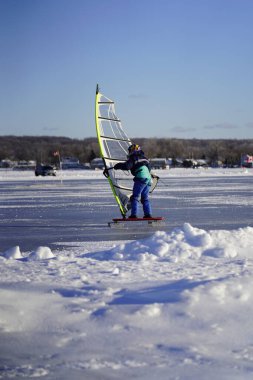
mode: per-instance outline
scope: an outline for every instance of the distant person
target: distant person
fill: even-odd
[[[133,192],[130,199],[131,203],[131,214],[129,218],[137,218],[138,204],[140,198],[143,208],[144,218],[151,218],[152,216],[151,206],[149,200],[149,194],[151,183],[150,165],[149,161],[145,156],[139,145],[133,143],[128,149],[129,153],[127,157],[127,161],[123,163],[117,163],[114,167],[115,170],[130,170],[134,178]]]

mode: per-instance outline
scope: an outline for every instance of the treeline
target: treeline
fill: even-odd
[[[60,152],[61,157],[77,157],[82,163],[88,162],[95,157],[99,157],[99,148],[96,138],[88,138],[83,140],[67,138],[68,137],[38,136],[0,136],[0,160],[9,159],[13,161],[34,160],[41,162],[53,163],[57,159],[54,155],[55,152]]]
[[[207,159],[210,163],[220,161],[229,165],[234,165],[240,163],[240,158],[242,154],[248,154],[253,155],[253,139],[249,140],[226,139],[186,139],[164,138],[136,138],[134,142],[140,144],[146,155],[150,158],[160,157],[165,158],[184,158]],[[89,162],[94,158],[99,156],[99,148],[96,137],[86,138],[81,140],[64,137],[42,136],[0,136],[0,160],[9,159],[13,161],[32,160],[43,162],[53,163],[56,159],[53,152],[59,151],[62,157],[77,157],[81,163]]]

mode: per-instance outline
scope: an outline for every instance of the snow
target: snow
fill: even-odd
[[[14,245],[10,237],[8,249],[2,249],[0,236],[0,270],[1,275],[0,298],[0,379],[87,379],[91,380],[124,379],[194,380],[199,379],[253,379],[253,221],[238,228],[218,229],[215,217],[210,220],[210,228],[201,228],[188,221],[183,218],[178,226],[161,229],[150,229],[143,238],[124,238],[123,231],[121,238],[108,240],[100,240],[95,218],[92,222],[97,230],[97,239],[81,241],[63,239],[67,236],[62,229],[63,240],[52,245],[48,233],[48,244],[36,244],[36,238],[31,249],[24,249],[25,237],[19,236],[19,245]],[[214,206],[221,207],[225,186],[218,181],[232,177],[239,179],[231,190],[231,198],[227,198],[226,210],[235,205],[234,217],[240,225],[245,207],[252,211],[252,170],[170,170],[159,173],[163,181],[167,178],[181,179],[191,184],[187,193],[195,180],[213,178],[217,189],[209,199],[205,199],[206,213]],[[49,194],[40,188],[49,189],[55,178],[36,179],[36,184],[31,184],[31,173],[0,172],[0,182],[14,186],[13,192],[2,196],[0,206],[2,221],[8,227],[7,219],[3,217],[7,205],[24,214],[27,207],[23,197],[35,196],[33,190],[36,185],[40,200],[46,202]],[[62,172],[63,186],[57,192],[62,209],[68,200],[63,181],[101,178],[101,172]],[[165,192],[165,186],[161,181],[154,203],[161,198],[177,197],[177,189],[171,184],[169,191]],[[104,199],[104,189],[95,182],[90,183],[86,195],[94,189],[99,202]],[[87,205],[96,213],[93,202]],[[114,216],[108,204],[108,215]],[[239,187],[243,177],[245,182]],[[68,223],[72,221],[70,213]],[[104,221],[97,220],[98,225]],[[32,209],[36,210],[36,202]]]
[[[189,258],[201,258],[201,256],[208,256],[216,258],[233,258],[238,256],[238,251],[247,258],[253,257],[253,242],[252,227],[249,227],[235,231],[206,231],[193,227],[186,222],[181,229],[178,228],[170,233],[159,231],[155,232],[150,238],[140,241],[136,241],[129,243],[121,244],[110,250],[105,252],[92,254],[86,256],[95,258],[99,260],[119,260],[124,261],[128,260],[147,261],[161,261],[176,262],[183,261]]]
[[[40,247],[37,247],[35,251],[34,251],[29,255],[28,260],[41,260],[50,259],[55,257],[50,248],[48,247],[38,246]]]
[[[7,258],[8,259],[19,259],[23,257],[20,251],[20,247],[18,246],[14,246],[7,250],[3,253],[3,257]]]

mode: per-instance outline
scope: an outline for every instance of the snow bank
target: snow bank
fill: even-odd
[[[29,255],[25,258],[22,254],[19,246],[15,246],[8,249],[8,250],[1,254],[2,258],[13,260],[25,259],[29,261],[33,261],[46,260],[50,259],[55,258],[55,255],[54,255],[49,247],[46,247],[40,246],[30,253],[27,254]]]
[[[207,231],[194,227],[187,222],[180,228],[176,228],[170,232],[158,231],[148,238],[134,241],[121,243],[108,250],[86,253],[82,256],[98,260],[106,261],[110,260],[117,261],[134,261],[143,262],[166,261],[177,263],[189,259],[199,259],[206,256],[214,258],[234,258],[236,257],[249,258],[253,257],[253,227],[248,227],[230,231],[224,230],[213,230]],[[49,247],[40,246],[27,255],[27,260],[32,261],[47,260],[56,258],[54,254]],[[20,251],[19,246],[15,246],[3,253],[2,257],[8,259],[20,259],[24,258]],[[59,252],[56,259],[65,261],[64,257]],[[119,271],[117,267],[112,274],[117,275]]]
[[[50,259],[55,257],[55,255],[54,255],[49,247],[45,247],[41,246],[39,247],[29,255],[28,260],[32,261],[41,260],[45,260]]]
[[[3,257],[5,257],[7,259],[22,259],[23,257],[20,251],[20,247],[19,246],[15,246],[13,247],[12,247],[3,253]]]
[[[238,230],[226,231],[219,230],[207,231],[194,227],[187,223],[185,223],[182,228],[177,228],[171,232],[158,231],[149,238],[128,243],[123,243],[107,251],[93,253],[89,256],[100,260],[117,260],[122,261],[126,260],[149,261],[170,261],[177,262],[188,259],[198,259],[203,256],[209,256],[215,258],[233,258],[237,256],[244,257],[253,257],[253,227],[242,228]]]
[[[22,260],[12,260],[21,256],[19,247],[12,247],[2,255],[0,270],[1,279],[0,294],[1,369],[0,379],[37,377],[69,379],[114,379],[137,378],[141,380],[196,379],[238,379],[251,380],[253,371],[253,334],[252,329],[253,307],[253,247],[253,228],[248,227],[232,231],[218,230],[207,231],[185,224],[181,227],[169,232],[158,231],[148,238],[129,242],[100,242],[70,243],[68,248],[57,248],[57,255],[48,247],[38,247],[34,251],[23,253]]]

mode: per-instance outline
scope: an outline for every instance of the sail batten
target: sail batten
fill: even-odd
[[[126,159],[112,158],[108,157],[104,157],[105,160],[109,160],[114,161],[117,163],[118,162],[124,162],[125,160]]]
[[[131,144],[131,140],[127,139],[123,139],[107,136],[105,136],[101,135],[101,139],[102,138],[110,140],[125,141],[130,142]]]
[[[109,118],[103,117],[99,117],[99,119],[101,119],[111,121],[120,122],[120,120],[118,119]]]

